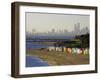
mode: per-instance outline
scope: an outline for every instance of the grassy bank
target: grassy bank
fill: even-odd
[[[28,55],[36,56],[44,61],[45,61],[50,65],[54,66],[59,65],[71,65],[84,64],[89,64],[89,55],[75,54],[68,54],[64,52],[51,51],[41,50],[34,50],[30,49],[32,50],[27,50],[26,53]]]

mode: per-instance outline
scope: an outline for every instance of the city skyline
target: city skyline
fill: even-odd
[[[54,14],[40,13],[26,13],[26,31],[29,32],[34,32],[32,31],[41,32],[39,33],[43,32],[47,32],[48,30],[48,32],[52,30],[53,28],[55,31],[64,30],[68,30],[69,32],[74,30],[75,26],[75,24],[79,23],[80,27],[81,25],[80,29],[87,27],[88,27],[88,30],[90,26],[89,23],[90,19],[89,21],[89,15],[82,15],[68,14],[64,15],[66,14]]]
[[[52,29],[48,31],[44,32],[37,32],[34,28],[31,33],[29,32],[27,32],[27,35],[40,36],[74,36],[79,35],[86,34],[90,32],[88,28],[89,27],[85,27],[81,29],[80,26],[81,28],[80,23],[76,23],[78,24],[74,24],[74,29],[72,31],[68,31],[67,29],[62,30],[58,30]]]
[[[45,32],[41,32],[40,33],[44,33],[55,32],[53,33],[58,32],[60,32],[58,33],[63,32],[72,32],[67,30],[68,29],[58,29],[52,28],[52,29]],[[76,23],[78,24],[74,24],[74,29],[71,31],[76,30],[80,31],[80,26],[81,28],[80,23]],[[39,32],[38,32],[34,29],[32,29],[32,33],[39,33]],[[88,28],[89,31],[89,28],[88,27],[84,27],[84,28]],[[76,26],[77,25],[79,26]]]

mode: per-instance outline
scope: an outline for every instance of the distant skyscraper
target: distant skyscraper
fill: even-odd
[[[76,23],[78,24],[74,24],[74,27],[75,35],[79,35],[80,33],[80,23]]]
[[[55,29],[51,29],[53,30],[50,32],[55,33]]]
[[[64,31],[60,30],[59,29],[59,33],[62,33]]]
[[[69,31],[66,29],[63,31],[66,33]]]
[[[35,33],[37,31],[34,29],[32,29],[32,32]]]

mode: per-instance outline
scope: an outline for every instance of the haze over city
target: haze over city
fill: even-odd
[[[68,34],[72,34],[70,35],[75,34],[84,34],[88,32],[89,34],[89,27],[90,27],[89,23],[90,19],[89,21],[89,15],[83,15],[67,14],[56,14],[40,13],[28,13],[30,12],[26,13],[26,32],[29,33],[36,34],[41,35],[39,34],[43,35],[47,35],[47,34],[49,35],[54,34],[58,35],[56,34],[63,34],[63,35],[67,33]]]

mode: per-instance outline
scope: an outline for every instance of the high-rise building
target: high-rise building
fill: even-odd
[[[74,29],[75,35],[80,35],[80,23],[76,23],[78,24],[74,24]]]
[[[55,31],[55,29],[51,29],[53,30],[50,32],[54,33]]]

